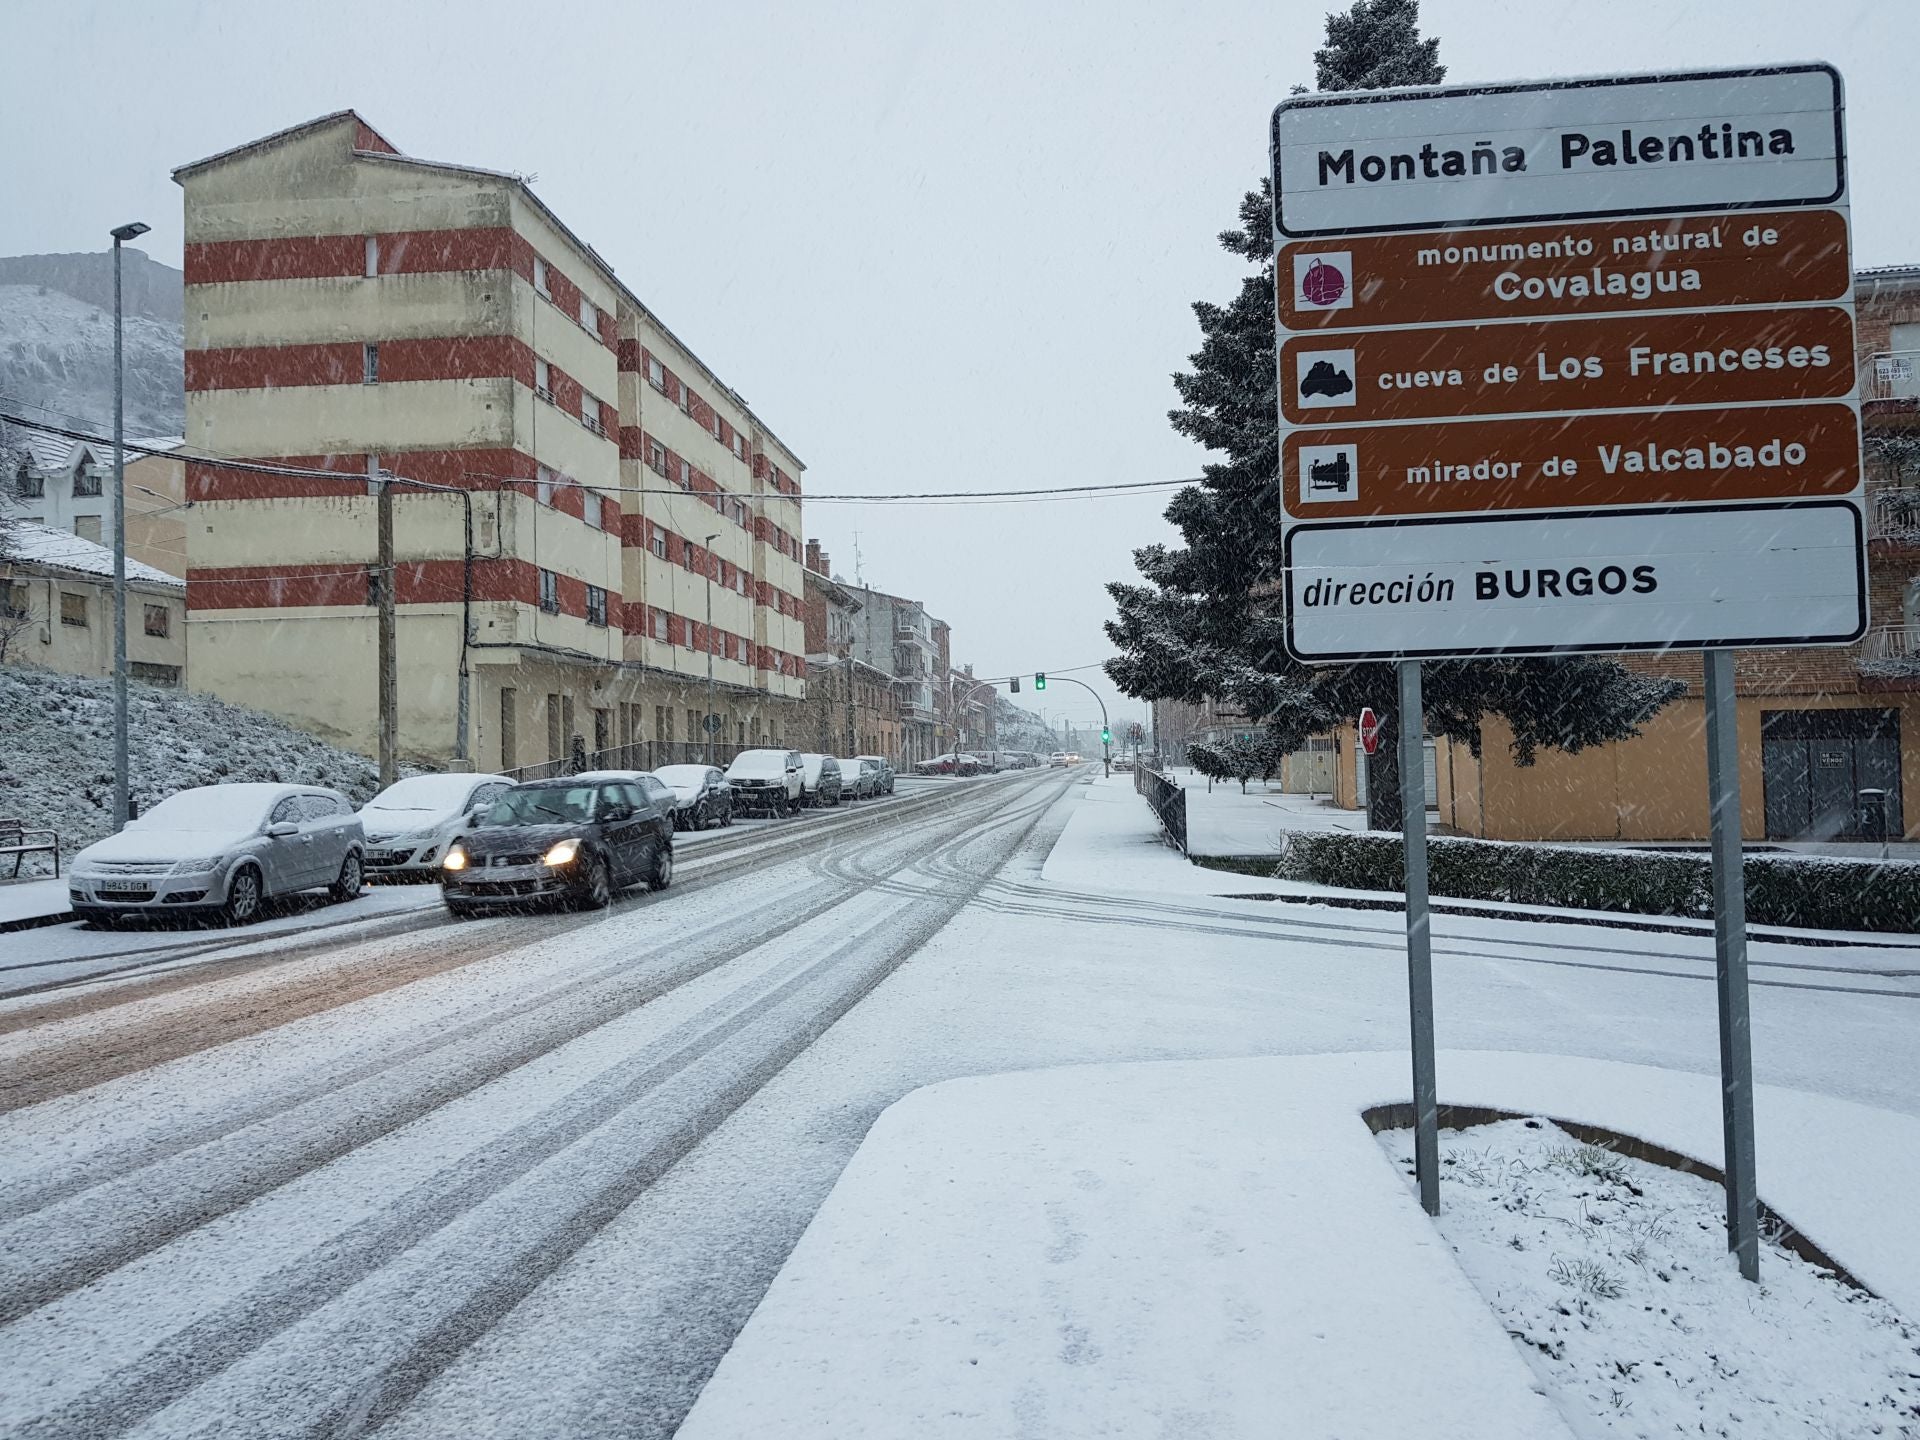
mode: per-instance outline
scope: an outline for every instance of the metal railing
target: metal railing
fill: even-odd
[[[1183,854],[1187,853],[1187,822],[1184,790],[1167,777],[1140,763],[1133,771],[1136,791],[1145,797],[1169,839]]]
[[[672,764],[707,764],[707,747],[704,741],[637,741],[628,744],[587,751],[578,756],[532,764],[501,772],[516,781],[537,780],[586,771],[613,770],[651,771]],[[715,742],[712,748],[712,764],[724,770],[743,749],[755,748]]]
[[[1920,350],[1901,350],[1876,353],[1871,356],[1862,380],[1862,398],[1866,401],[1901,399],[1920,399]]]
[[[1894,625],[1880,627],[1870,630],[1861,642],[1860,659],[1864,662],[1876,662],[1905,661],[1920,658],[1920,646],[1916,646],[1913,636],[1905,626]]]
[[[1869,491],[1869,538],[1920,543],[1920,487],[1902,487]]]

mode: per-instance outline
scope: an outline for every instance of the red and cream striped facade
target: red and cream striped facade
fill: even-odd
[[[432,762],[458,754],[461,661],[471,669],[465,752],[483,769],[556,760],[577,732],[590,749],[638,740],[697,740],[711,655],[724,743],[780,742],[797,722],[804,689],[800,461],[514,176],[403,157],[352,112],[342,112],[176,171],[185,193],[188,453],[243,459],[297,475],[189,461],[188,638],[195,686],[274,713],[359,750],[375,745],[374,503],[367,478],[375,469],[444,489],[395,488],[402,752]]]

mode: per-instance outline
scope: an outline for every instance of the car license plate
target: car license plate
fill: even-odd
[[[383,849],[369,849],[365,855],[366,862],[375,864],[386,863],[391,860],[393,852]]]
[[[145,897],[152,893],[151,887],[143,883],[106,881],[96,883],[95,888],[98,893],[112,895],[127,895]]]

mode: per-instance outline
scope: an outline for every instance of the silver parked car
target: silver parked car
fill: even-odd
[[[504,775],[456,773],[421,775],[402,779],[375,797],[359,811],[366,839],[365,866],[373,876],[388,875],[437,880],[447,846],[466,829],[469,812],[485,808],[515,783]]]
[[[891,763],[884,757],[872,755],[856,756],[863,764],[870,764],[875,767],[876,777],[875,793],[889,795],[894,794],[895,784],[895,772]]]
[[[842,780],[841,800],[855,800],[872,798],[879,793],[879,768],[877,763],[854,757],[840,757],[839,763]]]
[[[259,918],[267,900],[323,887],[336,901],[352,898],[362,889],[364,838],[362,824],[348,798],[336,790],[262,782],[248,782],[189,788],[166,798],[120,832],[80,851],[70,873],[70,904],[79,917],[105,927],[130,914],[220,913],[229,923],[244,924]]]

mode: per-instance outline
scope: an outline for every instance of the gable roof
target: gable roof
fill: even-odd
[[[94,579],[111,579],[113,572],[113,553],[112,548],[33,521],[18,521],[13,528],[13,564],[64,571]],[[127,581],[159,586],[184,593],[186,586],[185,580],[129,557],[126,562]]]
[[[369,137],[396,153],[395,147],[369,125],[355,110],[347,108],[303,122],[196,161],[175,168],[170,174],[176,182],[238,157],[264,150],[350,118]],[[360,136],[357,132],[355,148],[359,149]]]

